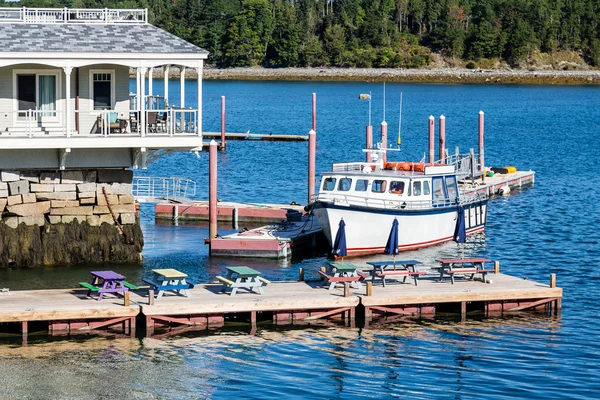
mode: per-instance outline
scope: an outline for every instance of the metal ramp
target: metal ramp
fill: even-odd
[[[168,201],[181,203],[188,202],[196,196],[196,182],[186,178],[172,177],[167,178],[163,177],[154,177],[138,176],[133,178],[132,187],[132,191],[134,196],[138,202],[143,202],[154,203],[162,201]]]

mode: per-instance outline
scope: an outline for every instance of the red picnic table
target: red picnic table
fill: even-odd
[[[93,291],[99,293],[98,301],[102,300],[104,293],[122,293],[132,290],[138,289],[138,287],[126,281],[124,276],[113,271],[91,271],[92,279],[91,284],[87,282],[79,282],[79,285],[88,289],[87,296],[89,297]]]
[[[484,282],[486,282],[486,274],[495,272],[492,270],[485,270],[485,263],[491,261],[490,259],[478,257],[474,257],[472,258],[463,258],[441,259],[436,259],[437,262],[441,263],[441,267],[437,267],[440,273],[439,282],[443,279],[444,275],[450,276],[452,284],[454,284],[454,278],[456,274],[463,274],[470,275],[470,279],[472,280],[476,274],[481,274]]]

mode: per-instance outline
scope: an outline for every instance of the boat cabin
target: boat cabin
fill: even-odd
[[[430,169],[425,172],[399,171],[393,170],[375,170],[365,173],[363,168],[363,172],[353,172],[349,171],[324,173],[318,199],[322,201],[332,200],[337,203],[344,202],[351,204],[358,204],[363,203],[371,205],[378,202],[388,205],[398,205],[404,208],[414,207],[419,208],[435,206],[455,205],[460,201],[457,178],[453,171],[445,165],[443,169]]]
[[[167,152],[199,150],[202,146],[202,68],[208,52],[148,23],[148,10],[106,9],[85,9],[11,8],[0,8],[0,136],[0,168],[22,169],[27,168],[142,167]],[[176,66],[181,72],[180,93],[169,93],[168,78],[170,66]],[[196,71],[197,88],[191,97],[185,94],[185,68]],[[163,73],[163,85],[153,85],[153,71]],[[135,75],[135,89],[130,90],[130,79]]]

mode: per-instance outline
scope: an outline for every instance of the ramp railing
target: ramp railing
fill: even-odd
[[[196,193],[196,182],[186,178],[172,177],[167,178],[161,177],[151,177],[139,176],[133,178],[132,193],[139,202],[156,202],[164,200],[168,200],[180,201],[187,200],[195,197]]]

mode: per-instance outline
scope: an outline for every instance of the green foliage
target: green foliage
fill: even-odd
[[[582,55],[592,65],[600,67],[600,0],[296,0],[26,0],[15,2],[0,1],[1,7],[148,8],[150,22],[209,51],[211,62],[219,66],[259,66],[276,67],[311,66],[415,68],[428,65],[432,51],[467,60],[500,59],[519,66],[535,52],[573,51]]]

